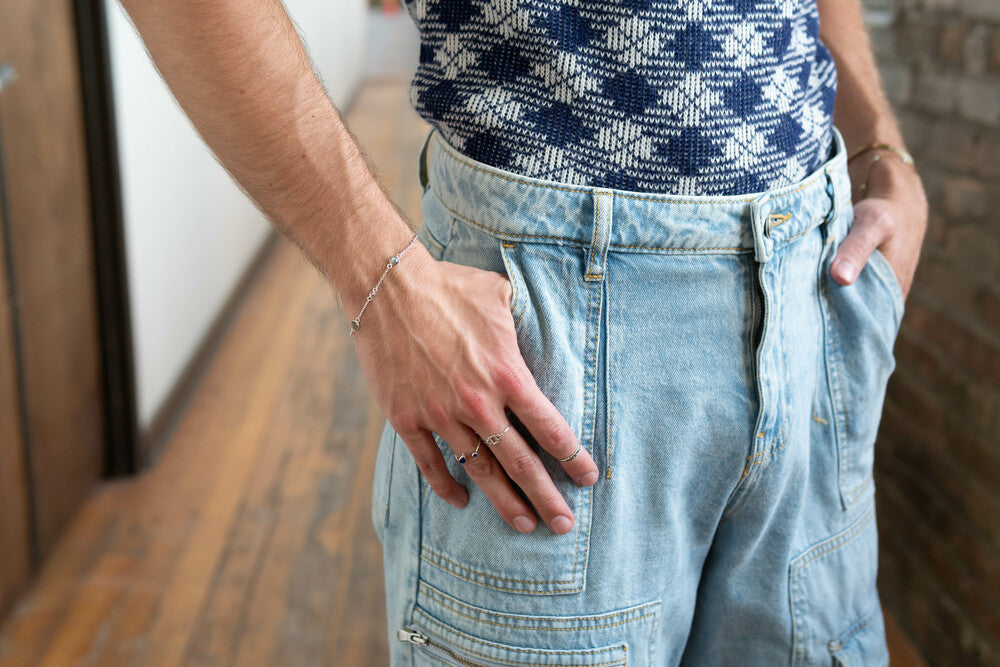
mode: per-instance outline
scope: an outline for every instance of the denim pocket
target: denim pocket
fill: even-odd
[[[451,213],[441,202],[432,189],[427,189],[422,196],[420,206],[423,217],[422,223],[417,233],[419,239],[434,259],[442,260],[453,233],[455,221]]]
[[[868,615],[857,622],[838,638],[830,642],[828,647],[835,666],[840,667],[881,667],[889,664],[889,657],[886,652],[886,643],[883,617],[880,608],[876,607]]]
[[[865,655],[864,665],[886,663],[887,652],[876,585],[877,563],[877,534],[874,503],[870,501],[865,510],[844,529],[812,546],[792,560],[789,571],[789,585],[793,631],[793,665],[829,664],[832,655],[853,664],[848,656]]]
[[[883,253],[876,248],[868,259],[872,269],[885,287],[891,293],[894,306],[892,311],[896,329],[900,326],[901,321],[904,310],[904,297],[901,285],[893,267]]]
[[[847,230],[829,239],[822,255],[820,283],[821,304],[825,325],[825,349],[827,378],[833,417],[831,426],[836,443],[838,484],[843,507],[847,509],[871,489],[875,442],[882,412],[888,380],[895,367],[893,348],[903,314],[903,300],[901,288],[892,267],[880,252],[875,251],[853,284],[840,286],[830,275],[830,266],[842,234]]]
[[[536,452],[576,519],[570,532],[562,535],[555,534],[542,522],[531,534],[522,534],[509,527],[486,496],[467,475],[463,466],[455,461],[447,442],[435,435],[451,474],[469,490],[469,503],[458,511],[433,494],[423,479],[421,554],[423,564],[435,566],[432,582],[449,591],[471,583],[494,590],[529,595],[570,594],[584,590],[590,534],[592,487],[579,487],[552,456],[546,452],[511,410],[507,412],[511,423]],[[564,308],[569,300],[564,283],[549,284],[555,275],[566,281],[561,260],[566,249],[507,241],[471,221],[456,218],[447,248],[446,261],[496,272],[506,272],[514,292],[510,303],[521,355],[542,390],[572,425],[582,417],[580,397],[583,378],[573,374],[573,361],[581,355],[584,344],[582,328],[576,344],[564,331],[557,308]],[[541,309],[533,296],[544,293],[550,304]]]
[[[517,245],[509,242],[502,242],[502,257],[505,269],[512,288],[512,294],[510,308],[514,321],[515,331],[520,330],[520,326],[528,305],[529,296],[524,284],[517,257]]]
[[[421,581],[409,625],[396,635],[399,640],[414,643],[415,665],[478,665],[494,667],[517,665],[562,666],[568,665],[608,667],[622,665],[643,666],[655,664],[655,640],[662,604],[659,600],[601,614],[581,616],[544,616],[493,611],[467,604]]]
[[[397,434],[390,424],[386,421],[377,451],[372,490],[372,521],[379,539],[383,539],[384,530],[388,523],[389,515],[390,493],[391,478],[397,440]]]

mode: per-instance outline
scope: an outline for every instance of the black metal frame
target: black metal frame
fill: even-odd
[[[135,372],[126,262],[120,172],[109,51],[109,44],[104,0],[74,0],[82,90],[97,290],[102,354],[105,433],[105,475],[111,476],[136,473],[140,440],[136,406]]]

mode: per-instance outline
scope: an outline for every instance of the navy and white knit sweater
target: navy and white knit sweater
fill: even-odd
[[[829,52],[818,38],[818,11],[814,0],[405,0],[421,36],[420,62],[410,87],[410,103],[458,149],[478,161],[525,175],[575,184],[639,191],[721,195],[757,192],[799,180],[829,157],[837,71]]]

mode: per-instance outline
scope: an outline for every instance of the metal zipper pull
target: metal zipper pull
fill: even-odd
[[[397,639],[400,641],[409,642],[415,644],[424,645],[428,644],[429,638],[419,631],[412,631],[405,629],[399,629],[397,632]]]

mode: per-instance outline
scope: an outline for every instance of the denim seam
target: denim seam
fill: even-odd
[[[427,495],[429,491],[430,487],[428,482],[424,479],[421,474],[421,504],[423,505],[426,501]]]
[[[599,315],[601,308],[600,303],[595,307],[598,312],[598,321],[596,327],[594,323],[595,308],[592,304],[592,298],[594,290],[603,293],[603,281],[601,282],[588,284],[587,321],[584,366],[584,406],[590,405],[590,416],[588,432],[590,441],[588,449],[593,455],[596,436],[596,418],[597,408],[596,383],[600,329]],[[608,447],[608,467],[606,473],[606,478],[611,479],[611,443],[606,443]],[[591,362],[591,350],[593,350],[593,359]]]
[[[383,473],[386,475],[385,482],[385,496],[383,501],[384,507],[384,515],[382,519],[383,528],[388,525],[391,499],[392,471],[394,467],[396,450],[398,433],[393,429],[392,443],[389,455],[388,470]]]
[[[585,387],[584,406],[586,406],[587,393],[587,384],[596,384],[596,366],[597,362],[596,345],[596,339],[599,332],[599,326],[595,337],[595,349],[592,378],[588,383],[587,376],[589,367],[585,357],[584,367],[584,383]],[[594,436],[596,416],[596,396],[592,395],[592,412],[588,452],[593,454],[594,446]],[[590,311],[592,290],[595,289],[595,283],[588,283],[587,339],[589,342],[589,330],[592,325],[592,315]],[[588,515],[586,526],[587,537],[584,547],[584,567],[589,556],[590,532],[592,524],[592,517]],[[592,510],[592,500],[593,486],[582,489],[578,495],[582,500],[586,495],[587,510],[589,514]],[[577,534],[576,553],[576,558],[579,558],[581,548],[580,541],[584,531],[581,527]],[[603,281],[596,283],[596,289],[603,289]],[[574,572],[577,572],[577,561],[574,560]],[[580,590],[584,589],[585,583],[581,582]],[[585,582],[585,572],[583,572],[583,579]],[[587,356],[585,345],[585,356]],[[592,394],[596,392],[596,388]]]
[[[541,585],[552,584],[570,584],[575,583],[571,580],[552,580],[548,581],[536,580],[525,580],[502,577],[495,575],[479,571],[456,562],[436,552],[425,545],[422,545],[422,550],[434,557],[441,560],[458,569],[472,574],[482,576],[494,580],[512,583],[535,584]],[[573,570],[576,571],[576,563],[574,561]],[[440,567],[442,565],[436,564]]]
[[[791,365],[789,361],[789,345],[787,341],[792,338],[787,333],[788,319],[784,304],[782,304],[780,313],[781,323],[779,330],[781,334],[781,356],[785,380],[783,393],[784,413],[782,421],[781,431],[789,431],[780,446],[773,450],[772,454],[783,448],[794,429],[793,419],[796,414],[793,408],[793,387],[790,369]],[[778,270],[783,269],[785,257],[780,257],[775,265]],[[801,236],[816,228],[811,226],[800,234],[795,236]],[[810,413],[812,407],[810,404]]]
[[[421,588],[423,593],[435,601],[461,613],[460,608],[464,608],[477,615],[461,614],[471,619],[498,626],[526,629],[531,629],[530,625],[511,625],[496,623],[480,617],[484,613],[495,616],[514,619],[523,617],[513,613],[478,609],[446,594],[426,582],[422,582]],[[533,616],[527,617],[534,621],[570,621],[579,623],[583,619],[596,621],[621,617],[631,616],[650,609],[654,610],[663,604],[658,600],[641,604],[621,610],[601,614],[580,616]],[[627,619],[620,623],[619,622],[597,626],[587,625],[579,625],[569,628],[545,628],[551,630],[574,630],[611,627],[654,615],[655,611],[653,613]]]
[[[565,242],[572,245],[587,247],[592,245],[585,240],[564,236],[516,233],[503,231],[474,220],[454,209],[442,200],[438,194],[431,189],[431,194],[438,199],[439,203],[455,217],[476,227],[486,232],[507,238],[518,239],[545,239]],[[753,251],[753,247],[735,246],[709,246],[693,248],[668,246],[652,246],[609,243],[607,247],[619,250],[638,250],[654,252],[685,253],[701,253],[710,254],[720,251],[743,253]],[[597,274],[592,275],[588,269],[587,278],[601,277]],[[797,235],[782,242],[782,244],[797,237]],[[592,264],[593,258],[591,254],[590,263]]]
[[[875,275],[886,290],[890,293],[894,307],[894,323],[897,329],[900,325],[905,307],[902,291],[902,287],[894,270],[888,260],[882,252],[876,248],[873,251],[871,256],[875,258],[874,262],[870,260]],[[890,276],[885,275],[883,269],[888,272]]]
[[[444,250],[444,247],[434,240],[429,231],[425,232],[425,236],[429,243],[436,249],[443,254]]]
[[[435,138],[449,156],[459,163],[489,176],[532,187],[567,192],[586,194],[592,193],[595,188],[591,186],[569,187],[563,187],[525,180],[512,176],[487,170],[468,161],[453,150],[439,135],[435,133]],[[738,197],[724,196],[714,197],[708,196],[704,199],[687,200],[665,199],[634,194],[627,194],[628,191],[611,191],[614,196],[635,200],[669,204],[716,204],[748,202],[757,197]],[[770,202],[778,201],[784,197],[796,194],[810,185],[817,179],[828,175],[829,168],[843,160],[843,153],[838,153],[827,167],[814,173],[808,178],[796,185],[795,189],[790,189],[792,185],[776,190],[774,195],[766,201]]]
[[[816,225],[812,225],[793,235],[775,244],[775,251],[782,246],[806,234],[814,229]]]
[[[609,243],[609,247],[618,250],[625,250],[632,249],[652,251],[665,251],[681,253],[685,252],[710,254],[714,251],[752,252],[754,248],[738,246],[709,246],[693,248],[662,246],[651,246],[629,245]]]
[[[778,442],[785,430],[785,425],[784,423],[778,433],[770,444],[770,448],[759,451],[754,455],[747,456],[747,464],[741,477],[741,481],[750,475],[753,468],[769,459],[774,454],[783,449],[791,434],[785,435],[785,438]]]
[[[790,563],[790,581],[789,592],[791,609],[793,621],[793,664],[797,664],[804,656],[804,648],[801,637],[797,637],[797,630],[801,625],[801,620],[796,599],[801,600],[801,596],[796,594],[800,591],[800,576],[807,566],[819,559],[834,553],[852,542],[864,533],[875,517],[874,503],[861,517],[855,520],[853,524],[840,533],[828,539],[810,547]]]
[[[609,654],[620,650],[626,652],[626,658],[624,663],[620,660],[609,662],[596,663],[589,667],[605,667],[627,664],[627,645],[619,644],[610,647],[598,649],[564,650],[553,651],[554,657],[560,655],[573,658],[574,653],[579,656]],[[448,643],[449,639],[440,630],[436,632],[426,627],[426,623],[439,626],[445,632],[450,632],[460,636],[473,643],[488,644],[494,643],[451,628],[440,622],[418,608],[415,612],[424,617],[425,621],[424,627],[438,639]],[[460,645],[459,650],[493,661],[513,665],[524,665],[528,666],[536,664],[509,660],[494,657]],[[506,646],[502,646],[503,651],[531,654],[537,654],[544,650]]]
[[[841,497],[841,502],[845,510],[851,505],[843,488],[843,481],[846,476],[847,443],[845,422],[843,389],[840,377],[840,355],[839,346],[833,331],[833,313],[830,304],[828,289],[828,277],[824,276],[820,284],[820,300],[824,321],[825,339],[824,346],[827,375],[827,383],[832,405],[832,415],[838,461],[837,468],[838,472],[837,489]],[[825,256],[821,264],[821,271],[825,272],[827,264]]]
[[[504,232],[475,221],[452,208],[439,197],[436,192],[431,192],[445,208],[455,216],[466,222],[487,232],[500,235],[511,238],[548,239],[559,241],[563,241],[582,246],[586,246],[588,242],[574,238],[550,235],[517,234]]]
[[[852,506],[862,495],[873,479],[872,473],[866,474],[857,485],[849,489],[844,487],[848,474],[849,460],[856,454],[848,445],[846,427],[847,415],[845,405],[845,394],[840,376],[843,362],[841,347],[832,332],[832,320],[835,316],[829,307],[829,295],[824,285],[823,292],[823,301],[827,314],[826,320],[827,334],[826,338],[828,385],[830,389],[833,406],[832,414],[835,424],[838,464],[838,489],[845,510]]]
[[[754,436],[744,469],[731,494],[723,511],[723,517],[730,517],[740,509],[750,494],[754,480],[751,476],[756,472],[755,468],[783,448],[790,437],[790,432],[780,441],[788,426],[789,414],[787,391],[785,391],[781,405],[778,409],[781,417],[777,432],[771,440],[761,444],[757,443],[767,431],[761,431]],[[762,376],[765,364],[757,362],[758,354],[777,334],[772,328],[762,334],[757,349],[753,350],[754,368],[754,384]],[[760,300],[761,326],[765,327],[765,321],[772,309],[767,309],[767,294],[763,279],[759,279],[761,296]],[[753,269],[758,277],[765,265],[755,261]],[[765,397],[762,392],[758,398],[758,411],[760,411]],[[787,372],[787,358],[783,349],[781,355]]]
[[[589,258],[588,269],[585,276],[588,279],[600,279],[601,275],[595,275],[593,271],[593,265],[594,257],[597,251],[596,245],[599,239],[600,223],[600,202],[601,196],[595,193],[593,198],[595,210],[594,217],[594,224],[593,239],[589,254]]]
[[[793,561],[796,577],[807,566],[816,560],[826,556],[842,548],[859,537],[875,517],[873,505],[856,521],[854,525],[848,528],[842,533],[834,536],[809,548],[803,555],[811,554],[800,562]]]
[[[518,328],[527,308],[527,298],[522,294],[523,288],[521,281],[514,276],[510,276],[511,271],[508,271],[508,277],[511,283],[513,295],[510,309],[514,319],[514,328]],[[519,268],[518,251],[518,245],[514,243],[502,242],[503,251],[506,257],[514,266],[514,268]],[[511,251],[508,256],[506,249]]]
[[[446,567],[422,554],[421,560],[444,570],[451,575],[474,584],[495,590],[523,595],[546,595],[572,593],[584,590],[582,585],[576,588],[570,589],[557,588],[556,590],[530,590],[522,588],[514,588],[495,585],[481,581],[459,573]],[[549,582],[526,582],[543,586]],[[489,578],[494,578],[489,575],[483,575]],[[426,551],[426,546],[422,548]]]
[[[869,614],[860,621],[851,627],[845,634],[829,643],[829,648],[832,653],[836,653],[843,649],[845,645],[859,633],[871,625],[874,619],[874,612],[869,612]]]
[[[500,623],[466,613],[431,594],[426,594],[436,602],[459,615],[479,623],[518,630],[527,630],[561,632],[575,632],[591,630],[605,629],[625,625],[653,617],[654,613],[645,614],[609,623],[597,625],[588,625],[573,627],[540,627],[536,625],[528,624],[520,625]],[[538,622],[550,621],[573,620],[572,618],[566,619],[561,619],[557,617],[537,617]],[[613,617],[619,614],[607,615]]]
[[[853,505],[861,496],[862,494],[874,480],[873,474],[866,474],[860,483],[849,491],[847,493],[849,500],[849,505]]]

